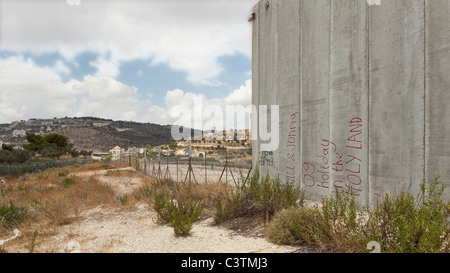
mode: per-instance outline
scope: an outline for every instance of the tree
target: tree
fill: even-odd
[[[13,146],[12,145],[2,144],[2,149],[7,151],[11,151],[12,153],[13,149]]]
[[[16,163],[20,164],[25,162],[27,161],[31,158],[31,154],[28,152],[24,150],[11,150],[13,151],[7,150],[0,150],[0,163],[14,164]]]
[[[30,144],[26,144],[22,145],[25,150],[32,151],[36,152],[37,151],[41,150],[45,145],[43,138],[41,136],[29,133],[27,133],[26,138],[29,143]]]
[[[62,135],[55,133],[50,133],[52,134],[45,135],[43,138],[45,142],[46,142],[52,146],[56,145],[58,147],[62,148],[66,148],[70,146],[69,141],[69,139],[63,135]]]
[[[32,134],[27,134],[27,140],[30,144],[24,144],[23,148],[28,151],[40,153],[43,157],[59,158],[60,156],[71,152],[73,145],[69,143],[69,139],[62,135],[56,133],[52,133],[42,137],[38,135]]]

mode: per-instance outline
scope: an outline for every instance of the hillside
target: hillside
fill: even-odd
[[[116,121],[91,117],[69,118],[65,118],[43,119],[31,119],[27,121],[18,121],[8,124],[0,124],[0,142],[9,143],[16,145],[27,142],[25,138],[26,133],[43,134],[54,132],[62,134],[69,138],[74,144],[74,148],[80,150],[107,151],[117,145],[124,148],[133,147],[144,147],[148,145],[156,146],[159,145],[166,145],[173,141],[171,134],[171,125],[164,126],[155,124],[120,121]]]

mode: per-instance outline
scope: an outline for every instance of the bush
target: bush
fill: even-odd
[[[366,246],[369,242],[374,241],[379,243],[383,252],[394,253],[416,253],[449,252],[449,234],[450,228],[448,220],[449,215],[449,204],[444,203],[441,198],[446,185],[438,182],[439,174],[435,179],[429,186],[423,181],[421,188],[421,192],[417,200],[409,193],[403,193],[394,199],[387,195],[381,204],[377,206],[373,212],[367,212],[365,218],[363,210],[358,210],[354,199],[336,193],[336,196],[322,199],[321,206],[293,208],[279,212],[268,226],[266,233],[267,239],[272,242],[280,244],[309,244],[330,252],[367,252]]]
[[[173,181],[167,183],[172,186],[167,187],[163,181],[159,181],[151,188],[146,187],[142,190],[144,195],[148,195],[153,196],[153,208],[156,212],[158,216],[158,222],[163,224],[170,223],[174,230],[176,236],[187,236],[192,228],[193,223],[199,218],[203,210],[204,206],[202,202],[196,198],[192,192],[192,188],[184,185],[174,185]]]
[[[75,184],[75,180],[74,180],[71,178],[67,178],[63,180],[58,184],[61,186],[67,188],[72,185]]]
[[[224,203],[219,199],[216,205],[216,213],[214,217],[215,222],[217,223],[246,215],[262,215],[266,217],[266,221],[269,222],[270,218],[277,212],[285,208],[296,206],[297,202],[302,196],[299,186],[296,186],[289,183],[281,183],[279,177],[272,179],[268,173],[265,177],[261,178],[257,167],[247,182],[242,175],[235,190],[228,194]]]
[[[4,204],[0,206],[0,221],[5,227],[9,228],[15,225],[17,225],[21,223],[28,215],[28,209],[27,207],[23,207],[17,206],[12,202],[14,201],[10,201],[9,206]]]
[[[310,223],[314,223],[317,217],[311,212],[316,212],[313,210],[309,210],[302,207],[298,208],[294,207],[290,207],[292,208],[285,209],[276,214],[273,219],[268,226],[266,230],[266,235],[267,240],[273,243],[283,245],[300,245],[306,243],[311,243],[310,240],[313,237],[307,236],[307,230],[303,231],[298,228],[306,228],[310,226]]]
[[[122,205],[126,205],[127,201],[128,203],[129,197],[128,199],[128,194],[124,193],[125,194],[120,194],[116,196],[117,200],[119,200],[120,201]]]
[[[171,224],[174,230],[176,236],[187,236],[192,228],[193,223],[199,218],[203,210],[203,206],[199,201],[192,200],[185,202],[176,202],[176,204],[171,206],[172,207],[171,216]]]
[[[358,215],[355,204],[353,199],[336,194],[336,197],[327,198],[323,198],[321,206],[292,208],[279,212],[270,223],[266,231],[266,236],[269,241],[279,244],[296,245],[311,245],[317,247],[323,251],[334,252],[364,252],[366,244],[366,237],[362,235],[360,227],[361,216]]]
[[[449,238],[450,226],[447,218],[450,216],[448,204],[444,203],[441,198],[445,189],[445,184],[438,183],[440,178],[438,173],[432,183],[428,186],[426,182],[422,182],[420,195],[417,202],[410,193],[403,193],[397,197],[393,198],[386,194],[384,201],[380,204],[370,216],[367,226],[369,231],[369,236],[371,241],[376,241],[380,243],[382,251],[386,252],[401,253],[418,253],[449,252]]]
[[[17,164],[25,163],[26,162],[31,158],[31,154],[28,152],[24,150],[0,150],[0,163]]]

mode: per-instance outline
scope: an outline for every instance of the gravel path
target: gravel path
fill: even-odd
[[[81,220],[64,226],[58,227],[54,235],[46,238],[44,242],[39,242],[37,252],[46,252],[119,253],[254,253],[283,253],[297,251],[295,247],[281,246],[269,243],[261,236],[243,236],[223,227],[213,226],[213,218],[195,222],[189,236],[185,237],[176,237],[172,227],[155,223],[156,213],[144,203],[139,203],[130,208],[124,208],[98,207],[81,213]],[[112,185],[118,193],[129,193],[141,185],[139,178],[123,178],[106,175],[107,171],[96,171],[71,174],[78,176],[96,176],[102,182]],[[120,171],[132,170],[130,167]]]
[[[293,252],[297,248],[285,246],[279,246],[269,243],[263,238],[238,235],[232,231],[212,225],[212,219],[207,219],[195,223],[188,237],[175,237],[173,230],[170,226],[156,224],[153,220],[157,215],[143,204],[130,211],[103,209],[94,209],[86,212],[85,220],[61,227],[57,235],[52,237],[39,247],[46,252],[120,253],[254,253],[280,253]]]

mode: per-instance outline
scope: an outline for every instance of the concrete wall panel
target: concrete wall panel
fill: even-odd
[[[441,173],[442,181],[450,183],[450,125],[448,121],[450,100],[450,0],[438,0],[381,1],[381,5],[369,5],[364,0],[271,0],[258,3],[259,16],[254,22],[254,59],[254,71],[253,100],[261,105],[279,104],[280,110],[280,147],[261,161],[260,140],[253,143],[254,155],[263,171],[269,170],[272,175],[279,174],[282,180],[300,179],[302,187],[307,190],[307,197],[317,200],[321,195],[332,195],[335,188],[349,195],[356,196],[362,205],[374,205],[387,192],[394,195],[406,190],[414,194],[419,192],[420,184],[424,179],[432,180],[437,171]],[[271,166],[262,166],[261,162],[272,162]]]
[[[426,18],[427,22],[426,29],[427,34],[425,39],[426,55],[426,151],[425,169],[427,181],[432,180],[437,173],[440,173],[442,181],[450,181],[450,121],[448,120],[450,116],[450,42],[450,1],[446,0],[426,0]],[[447,187],[447,197],[450,192],[450,187]]]
[[[302,161],[303,186],[312,197],[330,193],[330,185],[327,179],[327,168],[330,161],[328,155],[325,155],[323,149],[324,140],[329,140],[330,134],[329,118],[330,114],[329,107],[329,80],[330,64],[329,60],[330,46],[330,15],[331,1],[327,0],[318,0],[312,1],[307,0],[302,1],[301,14],[301,65],[302,69],[301,78],[301,133]]]
[[[271,126],[278,126],[278,124],[270,125],[271,109],[270,105],[278,105],[277,78],[277,18],[278,0],[272,0],[270,1],[265,1],[260,3],[259,13],[260,23],[260,35],[259,39],[260,43],[259,48],[260,59],[259,68],[259,99],[260,105],[267,106],[268,111],[267,112],[268,119],[267,124],[267,128],[261,128],[266,125],[265,122],[259,124],[259,129],[271,131]],[[272,176],[276,176],[279,172],[279,153],[271,151],[262,151],[260,145],[259,150],[259,166],[261,173],[265,175],[268,173]],[[260,114],[259,119],[260,123],[263,120]],[[258,144],[261,145],[264,141]],[[270,140],[265,143],[272,141]]]
[[[300,17],[300,1],[296,0],[283,0],[278,7],[279,16],[277,16],[278,22],[277,70],[277,80],[278,100],[280,107],[280,143],[279,147],[280,163],[279,174],[282,182],[297,183],[300,181],[301,164],[300,149],[300,128],[301,124],[300,105]],[[294,48],[298,50],[290,50]]]
[[[337,0],[332,2],[331,27],[330,80],[330,119],[331,141],[328,145],[330,156],[330,184],[332,188],[360,199],[363,204],[367,204],[369,195],[368,162],[368,40],[368,10],[367,5],[364,1],[356,0],[349,0],[343,1]]]
[[[424,1],[384,1],[381,6],[377,6],[370,9],[370,96],[369,100],[370,106],[370,138],[369,142],[370,182],[371,191],[373,195],[372,203],[377,201],[377,197],[383,197],[385,192],[395,194],[405,190],[418,191],[420,183],[424,178],[424,50]]]
[[[252,105],[256,106],[260,105],[260,95],[259,78],[260,74],[259,67],[259,63],[260,37],[259,39],[260,31],[260,3],[257,3],[253,8],[252,12],[254,16],[252,28]],[[253,141],[258,138],[258,129],[257,131],[259,121],[258,116],[258,109],[253,107],[251,118],[251,126],[256,130],[252,130],[252,135],[251,137]],[[253,155],[259,155],[259,145],[253,145],[252,150]],[[258,162],[258,156],[252,156],[252,165],[256,166]]]

